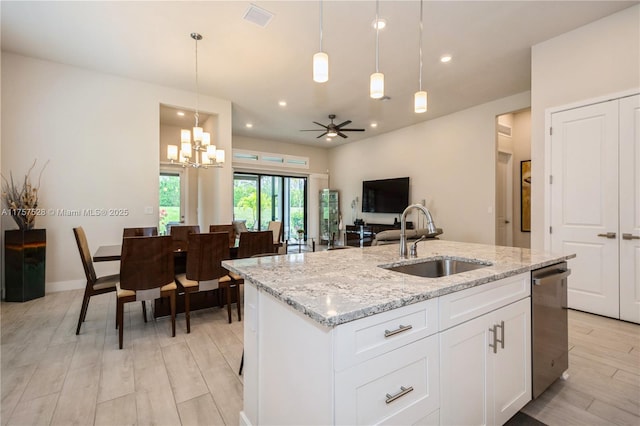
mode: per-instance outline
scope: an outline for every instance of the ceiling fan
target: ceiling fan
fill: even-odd
[[[313,123],[319,125],[326,130],[316,138],[320,138],[324,136],[332,137],[339,136],[343,138],[349,137],[341,132],[347,131],[359,131],[357,132],[365,131],[365,129],[347,128],[343,127],[353,122],[350,120],[345,121],[339,124],[334,124],[335,114],[331,114],[327,117],[332,121],[327,125],[325,125],[314,121]],[[307,129],[302,131],[322,131],[322,129]]]

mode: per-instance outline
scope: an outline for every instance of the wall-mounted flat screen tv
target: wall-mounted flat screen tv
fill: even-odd
[[[363,181],[362,208],[362,212],[379,213],[402,213],[409,204],[409,177],[377,180]]]

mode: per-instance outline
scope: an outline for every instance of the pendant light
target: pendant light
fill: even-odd
[[[322,0],[320,0],[320,46],[320,51],[313,56],[313,79],[315,82],[322,83],[328,81],[329,75],[329,59],[327,54],[323,50],[323,9]]]
[[[423,59],[422,45],[423,35],[423,0],[420,0],[420,13],[419,36],[420,34],[419,43],[419,91],[414,94],[414,109],[415,113],[423,113],[427,111],[427,92],[422,90],[422,81]]]
[[[195,66],[196,98],[195,125],[191,131],[187,129],[181,129],[180,142],[180,149],[175,145],[168,145],[167,150],[167,158],[172,164],[177,162],[184,167],[190,166],[196,168],[222,167],[225,161],[225,155],[224,150],[216,149],[216,146],[211,144],[211,136],[208,132],[204,132],[202,127],[199,124],[199,90],[198,67],[198,41],[202,40],[202,35],[194,32],[189,35],[195,42]]]
[[[380,99],[384,97],[384,74],[379,72],[379,35],[380,25],[376,25],[376,53],[375,55],[376,69],[375,73],[371,74],[370,79],[370,97],[374,99]],[[376,0],[376,14],[375,23],[379,22],[379,0]]]

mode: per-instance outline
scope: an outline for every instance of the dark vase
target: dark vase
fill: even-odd
[[[46,229],[32,229],[30,230],[5,230],[5,300],[9,302],[22,302],[45,296]]]

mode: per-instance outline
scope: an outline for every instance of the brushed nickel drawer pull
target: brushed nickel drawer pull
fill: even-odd
[[[596,235],[599,237],[604,237],[610,239],[615,239],[616,237],[616,233],[614,232],[609,232],[605,233],[601,233]]]
[[[493,333],[493,343],[489,343],[489,347],[493,348],[493,352],[494,354],[497,353],[497,330],[496,332],[497,325],[492,326],[494,327],[487,329],[490,331],[489,332]]]
[[[400,390],[397,394],[394,395],[386,394],[386,403],[388,404],[409,393],[413,391],[415,389],[411,386],[410,386],[406,388],[402,386],[401,385]]]
[[[385,330],[384,337],[386,338],[403,332],[412,329],[412,325],[402,326],[404,325],[399,325],[399,328],[391,331],[389,330]]]
[[[499,339],[498,340],[496,336],[496,341],[500,343],[501,344],[501,348],[504,349],[504,343],[505,337],[504,339],[505,334],[504,329],[504,321],[501,321],[500,325],[496,325],[496,327],[501,329],[501,338]]]
[[[636,236],[629,233],[623,233],[622,236],[624,240],[640,239],[640,236]]]

